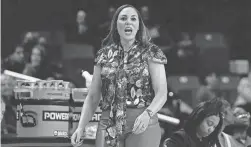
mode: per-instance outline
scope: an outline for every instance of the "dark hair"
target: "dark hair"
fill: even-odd
[[[247,112],[251,113],[250,112],[250,111],[249,108],[250,110],[250,105],[243,104],[239,104],[239,105],[234,106],[234,108],[241,108]]]
[[[217,115],[221,118],[220,119],[219,123],[215,129],[209,136],[205,137],[205,138],[208,142],[209,145],[214,145],[218,139],[218,135],[221,131],[223,123],[223,118],[221,113],[222,111],[223,103],[221,99],[219,98],[214,98],[214,99],[204,102],[200,103],[193,111],[189,116],[187,121],[184,126],[185,131],[193,137],[196,137],[196,130],[197,128],[202,122],[205,118],[215,115]]]
[[[223,97],[219,97],[221,98],[217,98],[222,101],[222,111],[225,111],[226,108],[231,107],[232,107],[230,103],[225,99]]]
[[[23,48],[24,50],[24,46],[22,44],[18,44],[12,49],[12,53],[16,52],[16,49],[19,48]]]
[[[38,44],[38,45],[33,46],[30,53],[29,61],[31,61],[31,57],[32,53],[35,48],[39,50],[40,51],[41,59],[41,64],[40,62],[41,66],[45,64],[46,60],[46,48],[45,50],[44,46]]]
[[[144,46],[148,45],[148,44],[151,39],[150,35],[147,29],[139,12],[136,8],[131,5],[126,4],[119,7],[114,14],[111,23],[111,28],[109,33],[104,39],[102,42],[102,47],[107,46],[113,44],[114,44],[118,45],[120,42],[120,37],[117,30],[117,20],[120,13],[124,8],[128,8],[129,7],[134,8],[138,15],[139,23],[139,29],[136,35],[136,39],[139,43],[140,45]]]

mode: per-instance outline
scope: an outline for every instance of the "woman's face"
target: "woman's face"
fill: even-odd
[[[123,40],[128,41],[135,40],[135,35],[136,37],[137,32],[139,29],[139,18],[137,13],[135,9],[131,7],[126,7],[128,8],[125,8],[119,13],[117,21],[117,29],[120,36],[120,39]]]
[[[210,135],[215,129],[219,123],[220,119],[219,116],[215,115],[211,115],[213,116],[210,116],[204,119],[198,127],[197,130],[197,134],[202,137],[205,137]]]
[[[24,49],[23,48],[18,46],[13,54],[13,59],[17,62],[22,63],[24,60]]]
[[[31,58],[31,63],[34,67],[39,66],[40,66],[41,62],[42,59],[40,50],[38,48],[34,48],[32,51]]]

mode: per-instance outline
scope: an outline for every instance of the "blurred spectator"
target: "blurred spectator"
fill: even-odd
[[[48,61],[46,61],[46,52],[44,47],[40,45],[37,45],[33,47],[32,50],[29,60],[29,62],[27,63],[23,72],[23,74],[34,77],[39,78],[44,80],[50,77],[50,78],[54,76],[52,76],[52,71]]]
[[[111,24],[112,18],[115,12],[115,10],[114,6],[110,6],[108,9],[107,17],[105,21],[102,23],[98,25],[98,28],[96,32],[95,30],[95,37],[93,39],[94,43],[93,41],[94,50],[94,54],[95,56],[97,52],[101,47],[101,45],[102,39],[106,37],[110,31]]]
[[[140,12],[142,16],[142,19],[145,21],[143,22],[147,24],[150,18],[148,17],[150,16],[149,13],[149,7],[147,6],[143,6],[140,8]]]
[[[150,14],[149,7],[145,5],[143,6],[141,6],[140,11],[140,12],[142,16],[142,18],[146,26],[147,27],[153,41],[157,38],[160,37],[160,33],[159,30],[160,26],[156,24],[153,24],[150,18]]]
[[[16,132],[16,107],[14,104],[14,92],[15,80],[9,76],[2,74],[1,77],[1,101],[5,104],[2,106],[5,106],[5,111],[3,115],[3,118],[1,122],[1,134],[17,133]]]
[[[168,54],[170,63],[169,65],[171,73],[178,74],[188,74],[193,75],[197,74],[198,58],[198,54],[199,50],[196,46],[193,40],[193,39],[189,33],[183,33],[178,33],[177,37],[176,39],[175,35],[172,35],[172,42],[171,42],[173,45],[169,53]]]
[[[79,10],[76,15],[76,18],[75,22],[70,22],[65,26],[66,36],[66,40],[69,44],[70,43],[92,44],[92,38],[93,35],[87,21],[88,14],[83,10]]]
[[[239,84],[237,88],[238,94],[239,94],[236,100],[235,105],[246,105],[250,108],[247,111],[251,113],[251,67],[249,70],[248,76],[241,79]]]
[[[33,41],[38,39],[39,35],[39,33],[37,32],[27,32],[24,37],[23,42],[25,44]]]
[[[198,105],[201,102],[206,101],[212,99],[216,97],[219,97],[220,95],[217,90],[217,89],[219,86],[219,80],[216,74],[216,73],[213,72],[204,77],[201,77],[201,85],[199,89],[198,89],[196,94],[194,106]]]
[[[222,103],[222,108],[223,122],[222,131],[228,126],[234,124],[236,121],[236,117],[234,115],[233,110],[229,102],[223,99],[221,99]],[[224,132],[221,132],[218,137],[219,142],[217,143],[216,143],[215,147],[231,147],[236,146],[237,143],[233,137],[229,135]]]
[[[38,42],[40,35],[40,33],[38,32],[26,32],[23,37],[22,44],[24,48],[24,53],[26,61],[27,60],[29,60],[30,56],[30,54],[32,50],[35,45],[39,44],[39,40]]]
[[[250,128],[250,113],[245,110],[246,109],[245,106],[240,106],[242,105],[238,106],[234,109],[234,115],[236,118],[237,119],[235,123],[227,127],[226,126],[225,132],[226,132],[231,135],[235,139],[237,144],[234,146],[243,147],[249,147],[251,144],[251,135],[248,131]]]
[[[38,44],[45,47],[49,44],[48,43],[45,37],[41,36],[38,38]]]
[[[7,57],[7,58],[3,60],[2,64],[2,68],[5,69],[20,73],[22,73],[23,70],[25,66],[24,49],[22,45],[17,45],[12,54]]]
[[[87,32],[88,28],[88,27],[86,23],[86,12],[82,10],[81,10],[79,11],[78,11],[76,19],[76,21],[78,25],[78,34],[83,34]]]
[[[110,26],[112,19],[113,16],[115,12],[115,8],[112,6],[111,5],[108,9],[108,13],[107,17],[108,16],[106,21],[103,23],[99,25],[99,30],[100,36],[98,37],[102,38],[105,38],[108,34],[110,30]]]

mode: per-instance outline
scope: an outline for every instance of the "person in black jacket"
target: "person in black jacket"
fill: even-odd
[[[189,116],[187,121],[182,129],[176,132],[169,138],[165,141],[164,146],[169,147],[213,147],[217,142],[219,133],[221,133],[221,129],[223,124],[223,118],[222,111],[223,101],[218,98],[217,98],[212,99],[212,100],[200,103],[193,111]]]
[[[25,64],[24,51],[24,47],[21,45],[17,45],[13,51],[12,54],[11,54],[3,60],[2,61],[2,70],[10,70],[14,72],[22,73],[23,69],[24,71]]]

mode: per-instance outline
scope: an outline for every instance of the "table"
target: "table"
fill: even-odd
[[[1,138],[1,146],[4,147],[72,147],[71,142],[70,144],[70,139],[64,138],[19,138],[11,136],[7,136],[9,137],[5,137]],[[84,140],[82,147],[95,147],[95,140]]]

